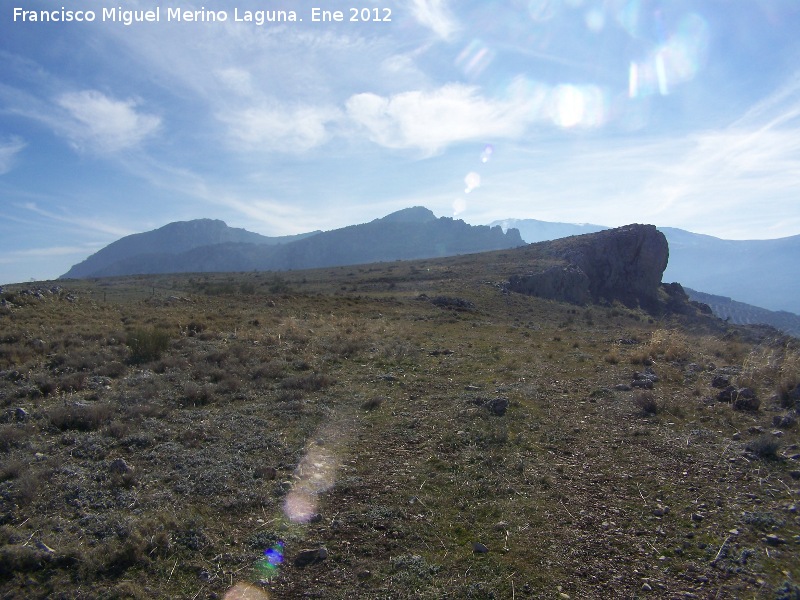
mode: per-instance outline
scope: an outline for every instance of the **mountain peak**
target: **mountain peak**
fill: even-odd
[[[421,206],[416,206],[397,211],[377,220],[384,222],[421,223],[425,223],[438,219],[431,210]]]

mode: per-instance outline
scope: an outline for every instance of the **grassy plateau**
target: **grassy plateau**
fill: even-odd
[[[769,329],[742,328],[707,317],[656,316],[618,305],[582,307],[506,292],[501,283],[525,268],[526,253],[515,250],[451,258],[282,273],[165,275],[5,285],[0,306],[0,598],[499,598],[800,598],[800,455],[796,407],[800,374],[799,342]]]

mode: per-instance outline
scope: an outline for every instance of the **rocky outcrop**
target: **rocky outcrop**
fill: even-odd
[[[511,277],[507,287],[512,291],[549,299],[561,300],[575,304],[584,305],[591,301],[590,290],[590,280],[586,273],[577,266],[569,264],[567,265],[550,267],[543,272],[521,276],[517,275]]]
[[[577,304],[619,302],[629,307],[640,307],[651,312],[657,312],[659,305],[659,293],[662,275],[667,265],[669,253],[666,237],[653,226],[635,224],[619,228],[538,244],[543,255],[558,260],[559,264],[544,271],[511,277],[508,286],[509,290],[546,298],[562,300]]]

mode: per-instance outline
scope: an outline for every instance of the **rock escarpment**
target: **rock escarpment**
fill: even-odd
[[[655,313],[659,306],[659,293],[662,275],[667,265],[669,254],[666,238],[655,226],[635,224],[619,228],[532,245],[540,246],[538,254],[553,260],[557,263],[542,271],[510,277],[508,288],[512,291],[579,304],[620,302],[629,307],[639,307]]]

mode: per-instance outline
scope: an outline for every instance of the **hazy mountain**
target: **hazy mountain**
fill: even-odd
[[[494,222],[489,226],[500,226],[504,229],[511,228],[516,228],[525,242],[530,243],[553,240],[571,236],[598,232],[609,228],[605,226],[590,224],[575,224],[556,222],[549,222],[530,219],[508,219]]]
[[[771,240],[726,240],[672,228],[660,228],[670,243],[670,260],[664,276],[666,281],[677,281],[688,287],[712,294],[730,297],[738,301],[776,311],[789,311],[800,315],[800,239],[800,235]]]
[[[800,315],[800,235],[772,240],[726,240],[670,227],[659,227],[669,242],[669,263],[662,279],[667,282],[676,281],[687,287],[701,290],[706,293],[729,297],[741,302],[775,311],[789,311]],[[585,224],[550,223],[536,220],[508,219],[492,223],[517,228],[525,241],[531,243],[608,229],[604,226]]]
[[[704,293],[688,288],[683,288],[691,299],[708,305],[716,316],[737,325],[764,324],[770,325],[793,336],[800,337],[800,316],[791,312],[781,311],[772,311],[733,300],[728,297]]]
[[[319,232],[306,233],[293,236],[269,237],[238,228],[228,227],[222,220],[198,219],[196,220],[170,223],[156,230],[126,236],[110,244],[73,267],[62,278],[80,278],[97,276],[108,273],[125,274],[118,265],[131,264],[146,264],[144,260],[137,260],[137,257],[148,256],[153,260],[163,259],[168,256],[174,256],[199,247],[230,243],[269,245],[281,244],[313,235]]]
[[[154,273],[269,270],[288,270],[407,259],[440,257],[516,247],[524,244],[517,230],[511,229],[505,232],[500,227],[474,226],[449,218],[438,218],[429,210],[419,206],[396,212],[371,222],[330,231],[286,238],[267,238],[249,232],[228,228],[223,222],[205,220],[168,225],[157,230],[121,239],[71,269],[64,277],[94,277]],[[169,245],[169,232],[174,230],[180,232],[181,240],[177,245]],[[213,229],[218,236],[209,240],[207,229]],[[197,239],[192,239],[192,230],[199,231]],[[154,239],[153,243],[140,243],[142,236],[145,240]]]

